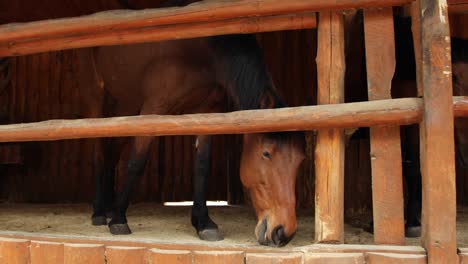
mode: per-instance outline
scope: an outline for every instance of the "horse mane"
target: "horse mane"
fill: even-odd
[[[238,34],[236,35],[229,35],[215,36],[210,38],[210,42],[214,50],[215,58],[218,68],[222,70],[218,77],[221,78],[220,82],[224,85],[228,92],[241,110],[266,108],[262,104],[262,100],[267,96],[274,100],[269,107],[278,108],[287,106],[279,97],[263,59],[263,55],[254,34]]]
[[[297,139],[300,146],[306,146],[305,133],[304,131],[284,131],[280,132],[272,132],[264,133],[266,138],[275,142],[281,145],[282,144],[290,144],[292,140]]]
[[[264,108],[262,101],[267,97],[273,100],[267,107],[278,108],[286,107],[286,104],[279,96],[263,58],[263,54],[253,34],[241,34],[236,35],[227,35],[211,37],[210,40],[215,52],[217,63],[222,72],[221,73],[222,82],[241,110]],[[305,134],[301,131],[288,131],[284,132],[274,132],[264,133],[265,137],[280,144],[288,144],[295,138],[299,138],[301,146],[305,146]]]

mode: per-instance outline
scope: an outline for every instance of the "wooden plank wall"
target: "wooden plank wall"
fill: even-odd
[[[2,180],[5,184],[8,197],[3,197],[13,201],[41,201],[45,202],[62,201],[88,201],[92,196],[93,179],[92,175],[93,163],[91,153],[95,139],[88,140],[74,140],[55,142],[21,143],[25,166],[1,166],[5,171]],[[46,53],[11,59],[12,82],[1,98],[8,106],[0,116],[3,123],[13,123],[28,122],[58,118],[82,118],[80,105],[74,99],[79,96],[77,75],[78,64],[74,50],[62,52]],[[171,137],[153,143],[150,162],[135,200],[140,201],[147,200],[156,201],[185,200],[190,199],[190,193],[193,150],[192,152],[193,137]],[[304,41],[314,33],[304,31],[267,34],[259,36],[267,51],[275,52],[280,49],[284,55],[271,63],[274,77],[278,87],[285,87],[284,95],[291,105],[302,105],[306,103],[304,98],[313,98],[313,95],[306,94],[304,86],[315,87],[314,81],[310,77],[304,80],[302,76],[315,76],[312,63],[303,61],[299,51],[306,49],[314,49],[313,40]],[[210,195],[210,199],[225,199],[228,178],[230,182],[229,188],[232,189],[230,201],[242,201],[241,187],[238,178],[238,158],[240,151],[240,136],[216,136],[212,155],[219,158],[217,162],[213,162]],[[307,196],[303,199],[313,203],[311,188],[300,192]],[[292,71],[288,68],[292,65],[299,70]],[[121,184],[124,179],[118,178],[116,183]],[[296,45],[298,49],[291,49],[290,45]],[[299,189],[311,185],[298,185]],[[291,91],[291,87],[296,87],[297,91]],[[287,53],[293,50],[295,54]],[[55,186],[61,186],[59,191]]]
[[[94,180],[92,173],[93,163],[91,154],[94,140],[71,140],[67,141],[19,144],[21,151],[18,165],[0,165],[0,199],[16,202],[91,202],[93,195]],[[1,124],[44,120],[54,118],[78,118],[82,109],[74,99],[78,96],[77,83],[77,59],[74,51],[64,51],[27,56],[11,59],[13,79],[7,89],[0,91],[0,120]],[[316,88],[317,82],[315,58],[317,50],[317,37],[316,30],[265,33],[257,35],[276,84],[289,104],[293,106],[317,103]],[[157,202],[187,200],[191,198],[192,152],[192,137],[171,137],[153,143],[150,160],[134,201],[153,201]],[[361,129],[346,144],[345,181],[345,214],[350,215],[369,211],[371,207],[370,160],[369,154],[368,129]],[[119,7],[114,0],[85,1],[69,0],[48,0],[46,8],[34,1],[21,0],[17,1],[1,1],[0,6],[0,23],[31,21],[40,19],[82,15]],[[209,199],[228,199],[235,204],[245,200],[238,177],[240,136],[219,136],[214,140],[213,155],[220,158],[213,162]],[[362,18],[355,19],[352,15],[347,15],[345,24],[346,52],[346,102],[367,100],[365,73],[364,46]],[[308,133],[307,159],[298,175],[297,202],[300,207],[313,207],[315,185],[313,152],[315,141],[313,133]],[[138,6],[157,7],[159,1],[134,0]],[[460,197],[468,197],[468,184],[460,184]],[[117,183],[121,185],[122,179],[118,178]],[[468,174],[463,168],[460,173]],[[6,149],[4,144],[0,149]],[[468,203],[466,199],[460,201]]]
[[[0,199],[18,202],[91,202],[93,195],[93,169],[92,152],[94,139],[35,143],[20,143],[23,165],[0,165]],[[0,102],[8,107],[0,108],[0,123],[30,122],[55,118],[78,118],[82,110],[74,99],[78,96],[77,83],[77,62],[74,50],[33,55],[11,59],[13,79],[10,86],[0,94]],[[288,103],[293,106],[316,103],[316,66],[315,62],[317,37],[315,30],[294,31],[257,34],[275,82]],[[192,155],[192,137],[172,137],[154,142],[145,174],[133,200],[162,202],[167,201],[189,200],[191,196]],[[238,177],[240,136],[217,136],[214,142],[213,155],[220,158],[213,165],[208,199],[220,200],[228,198],[230,202],[241,203],[244,197]],[[116,2],[109,0],[98,0],[94,4],[71,0],[64,1],[49,0],[47,9],[25,0],[0,4],[0,23],[26,21],[88,14],[102,10],[117,8]],[[348,143],[345,182],[345,206],[350,213],[358,213],[370,209],[370,169],[368,139],[358,136]],[[313,152],[314,140],[313,132],[307,135],[308,143],[308,158],[298,175],[297,198],[299,207],[313,207],[315,185]],[[345,88],[348,92],[346,101],[357,101],[366,96],[365,81],[361,76],[362,67],[349,67],[346,83],[353,86]],[[361,57],[363,44],[358,41],[350,42],[348,64]],[[359,33],[363,24],[349,20],[347,34]],[[134,1],[139,6],[148,6],[144,0]],[[117,184],[121,184],[124,180],[118,177]]]

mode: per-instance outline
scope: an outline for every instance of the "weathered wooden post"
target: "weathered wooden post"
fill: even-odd
[[[453,117],[451,59],[450,44],[450,34],[446,0],[421,0],[419,10],[421,17],[420,29],[421,35],[421,52],[422,64],[420,73],[424,103],[423,120],[420,125],[420,143],[422,183],[422,242],[428,253],[429,263],[457,263],[456,232],[456,207],[454,133]]]
[[[342,243],[344,240],[344,156],[345,150],[344,137],[344,133],[342,129],[330,128],[318,130],[317,141],[315,153],[316,190],[315,199],[315,240],[318,242],[337,242]],[[329,104],[344,103],[344,87],[345,67],[344,44],[344,18],[342,14],[337,12],[321,12],[319,16],[318,37],[317,71],[318,75],[318,104]]]
[[[400,126],[387,126],[370,128],[371,146],[372,184],[374,231],[374,239],[377,244],[404,244],[404,222],[402,168],[400,134]],[[364,10],[364,21],[368,92],[369,100],[391,99],[392,80],[395,69],[395,47],[393,17],[392,7],[376,9],[378,8]]]

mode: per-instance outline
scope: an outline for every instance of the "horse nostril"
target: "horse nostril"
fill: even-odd
[[[290,240],[286,237],[283,226],[280,225],[280,226],[275,227],[273,231],[272,232],[272,240],[275,246],[282,246],[286,244]]]
[[[276,227],[275,228],[272,232],[272,241],[274,246],[280,247],[284,246],[290,242],[293,238],[295,234],[295,232],[288,236],[285,234],[285,230],[283,226],[280,225]]]

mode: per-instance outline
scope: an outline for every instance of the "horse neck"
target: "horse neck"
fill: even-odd
[[[278,95],[269,72],[264,62],[262,52],[256,40],[254,35],[227,35],[225,36],[217,36],[210,39],[212,46],[217,67],[216,66],[217,75],[220,80],[218,80],[227,91],[240,110],[282,107],[284,105]],[[269,104],[264,104],[265,98],[270,98]]]

